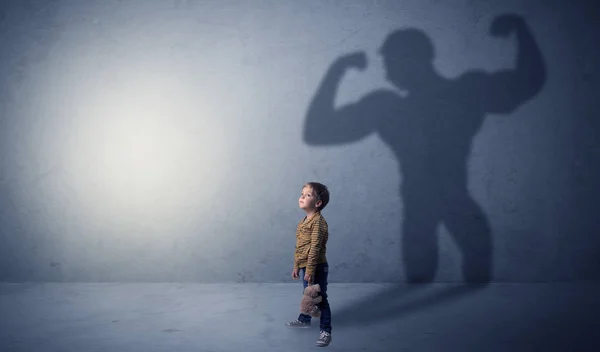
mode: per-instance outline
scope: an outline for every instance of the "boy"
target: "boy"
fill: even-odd
[[[307,214],[297,226],[296,237],[296,243],[292,276],[295,281],[299,278],[299,271],[303,276],[303,288],[310,284],[319,284],[321,291],[322,301],[317,305],[321,312],[320,323],[320,333],[316,346],[324,347],[329,345],[331,341],[331,313],[327,293],[328,263],[326,257],[326,246],[328,238],[328,225],[321,213],[329,201],[329,192],[326,186],[317,182],[310,182],[304,185],[299,201],[299,207]],[[286,326],[293,328],[309,328],[312,317],[301,313],[296,321],[287,322]]]

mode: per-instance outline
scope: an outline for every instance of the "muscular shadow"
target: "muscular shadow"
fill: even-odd
[[[526,22],[517,15],[507,14],[495,18],[490,27],[491,35],[504,38],[513,37],[518,48],[515,68],[492,73],[481,71],[469,71],[454,79],[448,79],[437,73],[433,65],[434,47],[428,36],[419,29],[400,29],[389,34],[380,49],[386,71],[386,77],[396,89],[375,91],[352,103],[338,108],[334,106],[337,88],[348,69],[366,69],[366,55],[361,52],[348,54],[339,58],[330,66],[315,95],[307,112],[303,137],[308,146],[339,145],[358,141],[375,132],[392,150],[399,162],[402,177],[401,196],[404,206],[401,228],[402,255],[406,279],[410,283],[430,283],[435,279],[438,263],[437,227],[443,223],[453,237],[462,255],[462,273],[465,283],[488,283],[492,278],[492,232],[487,217],[468,191],[467,163],[473,140],[487,114],[510,114],[539,93],[546,80],[546,70],[541,53]]]

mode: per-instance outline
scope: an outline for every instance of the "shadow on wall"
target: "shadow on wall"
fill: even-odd
[[[492,279],[493,265],[492,231],[487,217],[468,191],[467,163],[473,141],[487,113],[509,114],[539,93],[546,80],[545,65],[540,51],[525,21],[517,15],[507,14],[495,18],[490,29],[491,36],[500,37],[515,36],[518,47],[516,69],[496,72],[470,71],[455,79],[446,79],[436,72],[433,65],[434,47],[429,37],[419,29],[400,29],[388,35],[379,51],[384,60],[387,78],[399,91],[379,90],[371,93],[354,103],[335,109],[334,104],[337,87],[348,69],[364,70],[367,66],[366,55],[360,52],[339,57],[329,68],[308,110],[305,123],[304,140],[309,145],[337,145],[359,141],[372,133],[378,133],[398,158],[402,173],[401,197],[404,205],[403,222],[401,226],[402,245],[405,275],[408,283],[429,283],[434,280],[438,264],[438,243],[435,232],[442,222],[452,235],[462,253],[462,272],[464,280],[479,287]],[[395,297],[394,292],[386,292],[380,300],[370,299],[370,307],[374,302],[385,303],[385,297]],[[453,289],[449,295],[440,295],[448,298],[463,290]]]

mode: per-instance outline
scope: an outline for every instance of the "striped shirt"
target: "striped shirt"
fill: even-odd
[[[294,256],[294,268],[298,269],[306,267],[306,274],[314,275],[316,264],[326,263],[326,246],[328,238],[328,224],[320,212],[316,212],[310,219],[305,218],[298,224],[296,232],[296,244]]]

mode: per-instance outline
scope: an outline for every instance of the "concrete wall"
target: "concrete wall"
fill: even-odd
[[[331,202],[323,212],[331,228],[328,252],[332,282],[404,281],[408,271],[443,281],[463,280],[462,260],[467,257],[466,275],[482,275],[489,260],[493,281],[597,280],[600,276],[600,227],[596,220],[600,173],[598,15],[592,1],[446,1],[424,0],[382,1],[82,1],[78,0],[3,1],[0,14],[0,144],[0,281],[247,281],[274,282],[290,280],[295,226],[303,215],[296,205],[303,182],[314,180],[327,184],[331,192]],[[411,28],[418,30],[424,40],[409,35],[394,44],[402,59],[391,62],[392,75],[409,90],[401,91],[387,79],[379,50],[389,33]],[[489,32],[495,17],[509,12],[521,15],[535,40],[519,44],[518,36],[498,37]],[[434,45],[433,71],[429,71],[418,46],[429,41]],[[365,70],[360,70],[360,56],[345,56],[363,50],[367,59]],[[499,29],[516,28],[509,18]],[[541,63],[536,61],[535,46],[541,51]],[[521,54],[524,67],[515,59]]]

